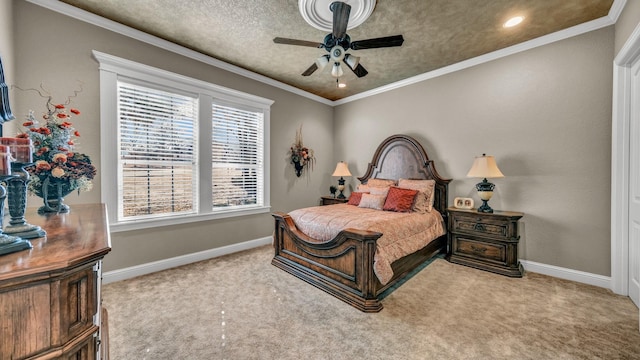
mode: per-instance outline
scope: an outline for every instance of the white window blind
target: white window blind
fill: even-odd
[[[119,81],[117,98],[118,102],[119,142],[118,173],[119,211],[119,219],[124,220],[142,217],[166,216],[172,214],[185,214],[197,212],[197,180],[198,176],[196,139],[198,99],[194,97],[160,90],[135,84]]]
[[[101,153],[101,196],[108,209],[110,231],[124,231],[249,215],[269,213],[269,141],[271,100],[219,86],[208,82],[144,65],[93,50],[93,55],[100,62]]]
[[[263,129],[263,113],[244,110],[230,106],[213,103],[212,108],[212,191],[213,209],[246,205],[263,205],[263,150],[264,146]]]

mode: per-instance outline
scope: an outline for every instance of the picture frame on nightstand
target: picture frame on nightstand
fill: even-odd
[[[456,197],[454,200],[454,207],[458,209],[464,209],[468,210],[473,209],[474,204],[474,200],[471,198],[460,197]]]

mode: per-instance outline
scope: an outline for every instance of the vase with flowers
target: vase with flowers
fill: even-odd
[[[312,170],[315,162],[315,159],[313,150],[308,148],[303,145],[302,134],[302,126],[296,132],[296,136],[294,144],[290,147],[290,156],[291,162],[294,166],[297,177],[300,177],[305,167],[306,166]]]
[[[47,98],[46,109],[41,121],[36,118],[34,111],[30,111],[25,122],[22,124],[26,129],[16,137],[30,138],[33,145],[33,164],[25,168],[32,177],[28,185],[28,192],[43,199],[45,205],[38,209],[42,212],[69,212],[69,207],[63,201],[65,196],[74,191],[82,192],[90,190],[92,186],[92,181],[96,174],[96,169],[87,155],[74,151],[76,140],[81,134],[73,126],[71,121],[72,116],[80,116],[80,111],[75,108],[66,109],[70,102],[70,98],[64,103],[57,104],[52,102],[52,96],[42,96]]]

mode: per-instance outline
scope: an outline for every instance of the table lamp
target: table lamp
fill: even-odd
[[[484,154],[480,157],[476,157],[466,177],[484,178],[483,180],[475,185],[479,196],[482,201],[482,205],[477,210],[478,212],[493,213],[493,209],[488,204],[489,199],[492,197],[495,186],[494,184],[487,181],[487,178],[495,178],[504,177],[504,176],[497,166],[494,157]]]
[[[337,165],[332,175],[333,176],[340,176],[340,179],[338,181],[338,189],[341,193],[336,197],[339,199],[344,199],[346,198],[343,193],[343,192],[345,188],[345,181],[344,176],[353,176],[350,172],[346,163],[342,161],[340,161]]]

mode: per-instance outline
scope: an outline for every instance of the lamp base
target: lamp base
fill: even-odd
[[[492,183],[488,182],[485,177],[482,181],[476,184],[476,188],[479,196],[482,201],[482,205],[477,209],[478,212],[487,213],[494,213],[493,209],[488,205],[488,200],[491,199],[495,185]]]
[[[486,200],[482,200],[482,204],[477,210],[478,212],[487,213],[492,213],[495,211],[488,205],[488,201]]]
[[[340,194],[336,197],[339,199],[346,199],[345,194],[344,196],[343,192],[345,188],[345,180],[342,176],[338,181],[338,189],[340,192]]]

